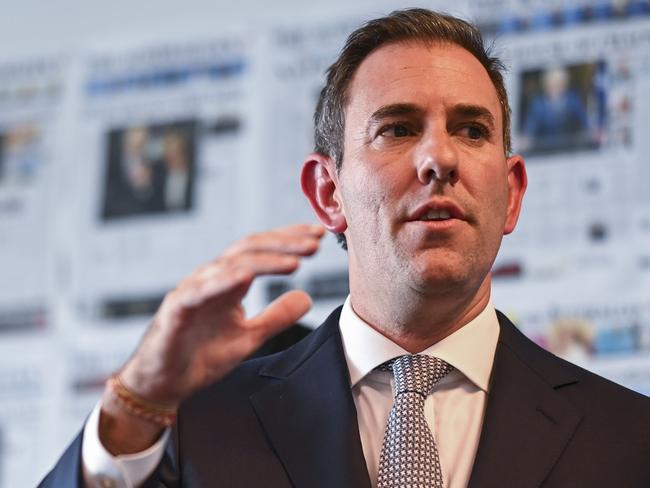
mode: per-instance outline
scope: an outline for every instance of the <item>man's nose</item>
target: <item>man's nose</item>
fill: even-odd
[[[459,178],[458,155],[451,136],[444,129],[424,136],[421,142],[416,154],[416,161],[418,178],[422,184],[428,184],[432,182],[455,184]]]

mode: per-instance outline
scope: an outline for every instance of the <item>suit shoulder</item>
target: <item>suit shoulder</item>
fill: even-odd
[[[519,357],[520,361],[532,370],[545,382],[559,393],[565,396],[573,403],[589,411],[605,410],[609,411],[623,409],[638,417],[644,415],[647,420],[650,410],[650,399],[645,396],[563,359],[546,350],[528,338],[511,323],[500,314],[501,332],[499,342],[514,354]]]
[[[650,398],[617,383],[569,362],[554,356],[557,361],[561,361],[565,368],[573,372],[578,380],[572,388],[567,385],[556,385],[556,390],[565,393],[575,403],[580,403],[582,407],[589,411],[600,411],[609,416],[614,415],[621,416],[623,411],[627,420],[635,419],[639,420],[645,419],[646,424],[650,423]]]

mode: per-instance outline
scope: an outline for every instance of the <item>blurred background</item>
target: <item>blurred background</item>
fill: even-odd
[[[249,232],[314,219],[297,183],[301,162],[312,146],[312,113],[325,68],[333,61],[347,34],[364,20],[410,5],[440,9],[476,21],[509,67],[507,81],[513,113],[514,147],[527,157],[530,185],[518,230],[506,238],[495,267],[494,302],[530,337],[555,353],[644,394],[650,393],[650,138],[645,132],[650,119],[650,1],[607,1],[463,0],[418,2],[356,1],[300,2],[296,0],[256,1],[124,1],[100,2],[26,0],[5,4],[0,19],[0,487],[34,486],[57,459],[99,397],[104,380],[129,356],[166,291],[196,266],[216,256],[230,241]],[[315,327],[348,294],[345,254],[329,236],[318,256],[307,261],[295,276],[257,282],[247,300],[251,313],[288,288],[300,287],[311,293],[316,303],[304,322]]]

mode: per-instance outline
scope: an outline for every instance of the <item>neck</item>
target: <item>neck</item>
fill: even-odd
[[[491,278],[489,274],[478,288],[461,292],[451,292],[424,294],[407,290],[390,297],[384,297],[380,300],[365,300],[363,292],[355,293],[355,288],[351,282],[351,303],[354,310],[365,322],[392,341],[411,353],[418,353],[445,338],[471,321],[483,311],[489,302]]]

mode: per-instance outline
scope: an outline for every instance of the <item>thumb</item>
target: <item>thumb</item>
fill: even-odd
[[[291,325],[308,312],[312,305],[312,301],[310,297],[306,292],[299,290],[293,290],[283,294],[272,302],[261,312],[248,320],[248,327],[258,329],[262,329],[265,336],[272,336]]]

